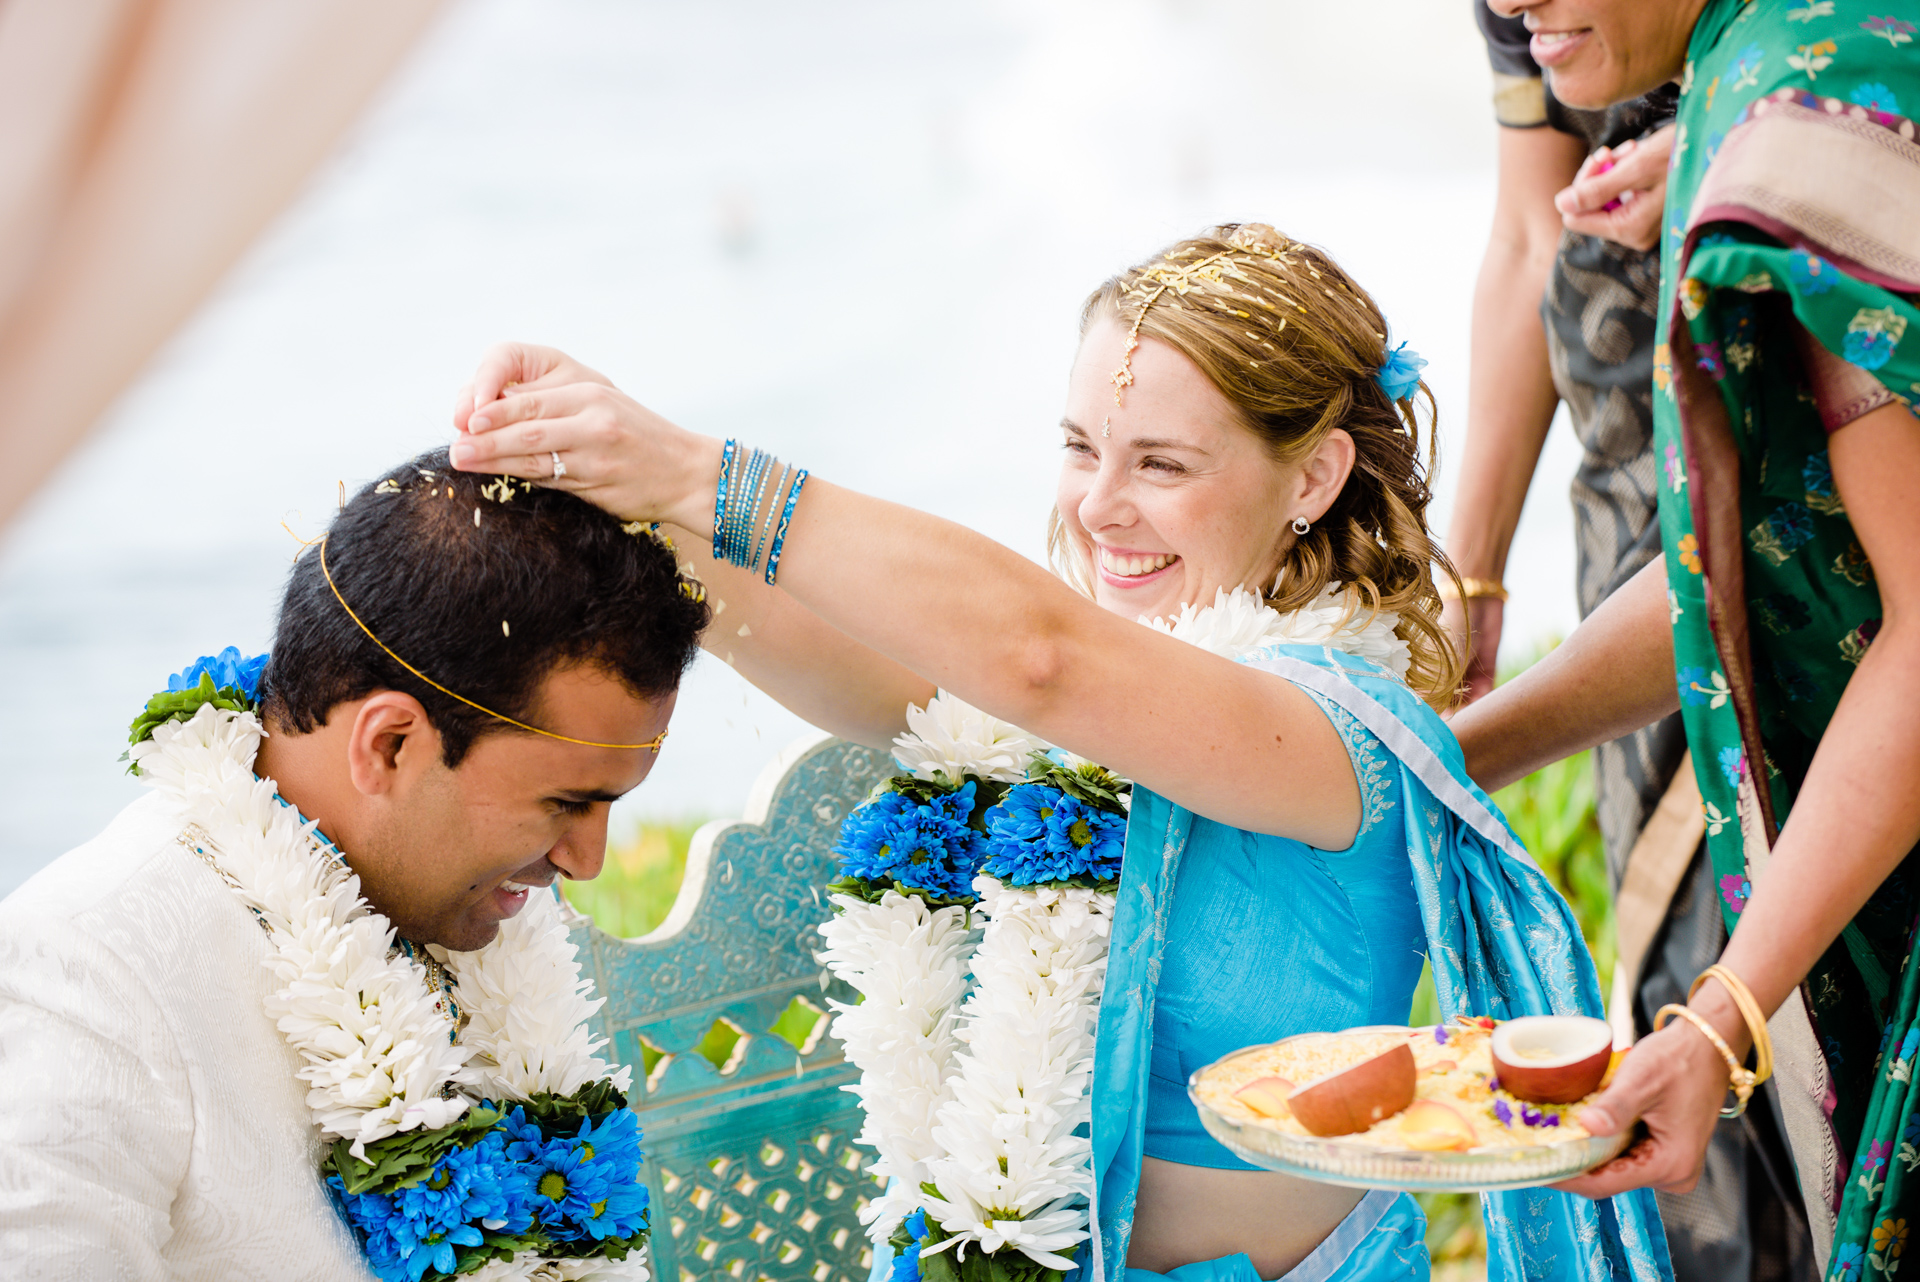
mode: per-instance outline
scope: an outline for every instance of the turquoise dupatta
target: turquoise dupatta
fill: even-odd
[[[1325,647],[1282,644],[1241,660],[1312,691],[1346,709],[1394,754],[1401,770],[1407,843],[1441,1010],[1446,1015],[1604,1014],[1596,972],[1570,909],[1514,837],[1491,802],[1465,774],[1457,741],[1439,717],[1404,685],[1365,660]],[[1145,789],[1135,787],[1100,1018],[1092,1092],[1096,1235],[1092,1259],[1099,1282],[1123,1282],[1141,1167],[1155,997],[1177,872],[1195,819],[1192,813]],[[1642,1189],[1598,1202],[1544,1188],[1485,1194],[1490,1279],[1670,1282],[1671,1270],[1653,1194]]]

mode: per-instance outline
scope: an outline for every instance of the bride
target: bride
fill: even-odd
[[[960,526],[834,486],[750,448],[695,435],[664,421],[558,351],[509,344],[488,354],[456,411],[455,465],[568,488],[629,521],[659,521],[695,558],[721,619],[704,644],[803,718],[882,750],[905,728],[904,710],[943,689],[1136,781],[1094,1072],[1095,1270],[1103,1282],[1173,1275],[1185,1282],[1426,1277],[1423,1216],[1406,1194],[1348,1190],[1251,1168],[1206,1134],[1184,1091],[1188,1074],[1235,1048],[1309,1031],[1405,1022],[1426,953],[1447,1014],[1599,1013],[1593,968],[1565,907],[1461,770],[1457,747],[1433,710],[1452,701],[1459,666],[1440,627],[1434,566],[1448,570],[1424,523],[1428,497],[1414,406],[1420,360],[1386,345],[1387,324],[1368,295],[1323,253],[1259,225],[1225,225],[1180,243],[1102,284],[1087,300],[1061,428],[1063,456],[1049,538],[1058,577]],[[1534,1189],[1487,1200],[1495,1276],[1663,1278],[1666,1253],[1646,1194],[1601,1205]],[[1217,610],[1212,654],[1133,621]]]

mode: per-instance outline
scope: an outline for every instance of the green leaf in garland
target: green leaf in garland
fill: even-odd
[[[475,1107],[448,1126],[429,1131],[417,1130],[398,1133],[366,1145],[366,1159],[354,1157],[348,1140],[340,1139],[332,1146],[323,1169],[339,1175],[348,1193],[389,1192],[419,1183],[445,1154],[456,1148],[470,1147],[494,1128],[502,1113],[485,1107]]]
[[[949,898],[931,894],[920,888],[910,887],[890,878],[871,880],[850,876],[842,876],[828,883],[825,888],[829,895],[844,895],[866,903],[879,903],[889,891],[921,899],[932,909],[954,906],[970,907],[978,901],[971,896],[963,898]]]
[[[1064,1282],[1065,1271],[1041,1265],[1016,1249],[1007,1248],[989,1255],[973,1248],[962,1262],[953,1259],[958,1247],[943,1251],[934,1250],[951,1237],[929,1216],[927,1222],[928,1232],[922,1244],[918,1262],[922,1282]],[[897,1251],[910,1244],[911,1239],[902,1239],[900,1230],[889,1241]],[[1075,1245],[1057,1253],[1071,1259],[1079,1249]],[[923,1184],[922,1189],[937,1199],[939,1192],[930,1185]]]
[[[1051,786],[1088,805],[1124,816],[1129,812],[1121,797],[1131,794],[1132,783],[1096,763],[1083,761],[1072,767],[1064,766],[1042,752],[1035,752],[1031,757],[1028,770],[1029,782]]]

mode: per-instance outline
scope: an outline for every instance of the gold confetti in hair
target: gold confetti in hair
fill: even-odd
[[[1244,321],[1253,321],[1256,314],[1242,307],[1260,308],[1276,336],[1286,328],[1287,318],[1282,307],[1306,314],[1306,306],[1273,290],[1241,268],[1235,256],[1263,257],[1291,268],[1299,262],[1296,243],[1287,240],[1275,247],[1241,230],[1228,239],[1229,248],[1201,256],[1197,248],[1180,246],[1168,251],[1159,262],[1140,271],[1122,292],[1122,299],[1137,306],[1128,331],[1120,367],[1111,375],[1116,405],[1121,405],[1124,390],[1135,382],[1130,360],[1138,346],[1140,328],[1151,308],[1168,292],[1183,300],[1196,294],[1194,301]],[[1264,336],[1245,330],[1247,337],[1272,349]],[[1320,274],[1307,264],[1307,270],[1318,280]]]

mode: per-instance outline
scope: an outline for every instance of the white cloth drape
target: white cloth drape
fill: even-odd
[[[422,31],[440,0],[0,0],[0,389],[0,526],[5,524],[295,191]]]

